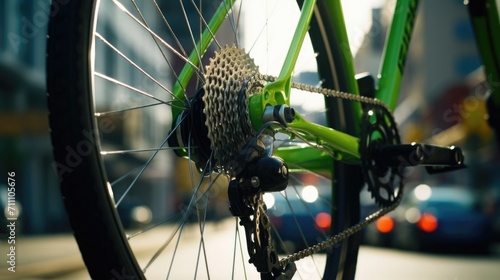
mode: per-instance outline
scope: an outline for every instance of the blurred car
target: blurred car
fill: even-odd
[[[457,252],[467,252],[471,250],[486,253],[493,239],[493,234],[491,220],[491,216],[482,210],[482,203],[475,192],[467,188],[454,186],[435,186],[431,187],[425,184],[421,184],[407,194],[401,204],[393,214],[395,220],[393,242],[396,247],[421,250],[442,249],[451,249]]]
[[[331,225],[331,195],[328,187],[318,187],[311,185],[306,186],[289,186],[285,191],[274,193],[265,193],[264,198],[273,227],[273,233],[275,236],[276,246],[279,253],[292,253],[325,240]]]
[[[487,208],[490,213],[491,213],[492,217],[492,224],[494,235],[494,239],[496,242],[500,242],[500,191],[496,191],[498,190],[492,188],[491,192],[487,193]]]

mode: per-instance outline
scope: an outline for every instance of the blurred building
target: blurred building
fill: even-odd
[[[16,1],[0,1],[0,77],[0,175],[12,171],[16,172],[16,201],[21,205],[23,210],[19,220],[21,225],[20,233],[48,233],[70,230],[60,195],[57,176],[51,166],[53,162],[47,115],[45,80],[45,54],[48,22],[52,14],[48,0],[20,0]],[[108,1],[100,1],[104,8],[99,15],[98,32],[155,77],[160,84],[171,84],[174,77],[172,71],[158,53],[153,52],[157,47],[149,34],[141,29]],[[107,115],[106,119],[121,124],[104,135],[103,149],[113,149],[142,146],[155,147],[161,143],[170,129],[170,112],[163,107],[150,110],[137,110],[122,114]],[[156,214],[153,218],[161,222],[171,209],[168,200],[177,189],[175,177],[182,177],[186,174],[176,173],[176,160],[168,153],[159,153],[155,159],[156,165],[143,174],[141,188],[132,193],[132,199],[123,203],[124,207],[144,203],[149,205]],[[137,3],[148,20],[148,25],[167,41],[176,46],[178,39],[189,54],[193,46],[183,15],[179,13],[178,1],[159,1],[159,5],[176,33],[186,35],[175,38],[166,30],[163,20],[151,3]],[[124,77],[137,87],[152,93],[165,94],[156,84],[132,67],[107,46],[96,40],[96,58],[106,62],[102,67],[97,65],[97,71],[118,79]],[[96,99],[97,110],[112,111],[141,102],[140,97],[132,98],[122,94],[123,89],[107,85],[96,77],[96,90],[110,92]],[[108,160],[107,168],[111,178],[121,176],[122,172],[145,163],[151,154],[137,153],[119,161]],[[190,19],[199,12],[191,5],[186,5],[186,13]],[[203,13],[212,13],[216,7],[209,3],[204,6]],[[172,66],[177,70],[183,65],[180,59]],[[123,1],[129,10],[135,10],[130,2]],[[192,25],[193,33],[197,34],[199,25]],[[219,38],[220,42],[229,42],[233,39]],[[117,186],[118,193],[127,186]],[[116,38],[115,33],[128,35]]]
[[[16,201],[22,208],[18,231],[28,233],[37,233],[63,230],[68,228],[59,193],[56,176],[50,167],[52,157],[47,116],[45,82],[45,45],[47,24],[50,14],[48,1],[38,1],[23,0],[19,1],[1,1],[0,6],[0,62],[0,173],[5,174],[11,171],[16,172]]]
[[[416,42],[409,70],[411,75],[406,80],[403,89],[411,96],[410,100],[422,106],[409,119],[408,124],[416,124],[418,133],[413,136],[443,145],[457,145],[463,148],[466,158],[467,169],[446,174],[441,178],[428,177],[429,180],[444,180],[467,186],[471,188],[486,191],[492,188],[499,189],[497,184],[500,180],[497,170],[499,165],[498,146],[493,141],[491,130],[486,125],[484,119],[485,113],[484,104],[487,94],[486,86],[482,83],[481,70],[476,71],[482,64],[475,41],[475,35],[469,20],[468,10],[462,1],[448,0],[446,1],[420,1],[421,7],[416,29],[412,42]],[[408,125],[407,130],[411,130]]]
[[[497,146],[492,142],[491,131],[484,125],[484,102],[487,91],[480,74],[481,61],[475,44],[474,33],[470,24],[467,8],[461,0],[447,0],[445,1],[420,1],[407,59],[400,95],[400,104],[395,113],[404,142],[419,141],[431,141],[443,145],[457,145],[465,148],[468,169],[445,176],[443,180],[451,180],[477,188],[489,188],[494,186],[500,179],[494,170],[499,164]],[[386,4],[374,9],[372,13],[373,21],[371,30],[366,34],[364,42],[355,59],[357,72],[367,71],[376,77],[382,53],[382,45],[394,9],[395,1],[387,0]],[[440,177],[426,177],[424,173],[416,175],[432,180]],[[480,169],[489,170],[484,177],[485,172],[479,172]],[[417,181],[423,178],[417,177]]]

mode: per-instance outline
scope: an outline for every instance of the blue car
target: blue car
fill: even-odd
[[[399,247],[424,250],[449,249],[458,252],[467,252],[471,251],[487,252],[493,240],[493,236],[491,215],[482,210],[482,203],[474,191],[465,187],[449,186],[430,186],[422,184],[407,194],[400,207],[396,211],[394,216],[396,220],[393,244]]]
[[[265,193],[264,200],[268,209],[268,215],[272,221],[274,238],[279,253],[292,253],[325,240],[331,224],[331,195],[328,187],[318,187],[309,185],[307,186],[289,186],[285,191],[276,193]]]

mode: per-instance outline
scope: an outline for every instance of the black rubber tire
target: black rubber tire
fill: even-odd
[[[49,117],[54,158],[53,166],[59,177],[63,199],[74,234],[86,265],[93,279],[122,279],[119,277],[143,275],[135,260],[131,255],[129,246],[112,201],[108,193],[106,176],[99,152],[99,138],[93,118],[92,100],[87,93],[91,91],[92,72],[89,54],[91,49],[95,1],[71,0],[62,4],[58,1],[53,1],[52,10],[58,11],[49,24],[47,52],[47,81]]]
[[[340,42],[333,28],[332,16],[324,6],[327,0],[319,0],[309,32],[314,49],[317,55],[318,70],[323,87],[348,92],[356,92],[349,85],[348,80],[343,51],[340,47],[347,42]],[[334,235],[357,223],[360,218],[360,205],[359,194],[364,182],[359,166],[349,165],[339,162],[334,162],[332,186],[332,196],[334,200],[331,204],[336,206],[332,215],[334,221],[331,234]],[[323,279],[354,279],[356,270],[358,252],[361,240],[360,234],[355,234],[342,242],[340,246],[335,248],[332,254],[328,256]],[[326,98],[327,115],[328,125],[335,129],[356,135],[356,129],[352,109],[349,103],[338,99]],[[329,56],[326,56],[325,52],[329,52]]]

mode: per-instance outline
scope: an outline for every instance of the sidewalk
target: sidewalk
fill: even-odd
[[[15,241],[15,272],[9,271],[8,255],[10,245],[3,241],[5,240],[0,240],[0,279],[19,279],[28,280],[51,279],[80,270],[86,270],[86,268],[75,240],[71,233],[65,234],[23,236],[23,235],[18,236]],[[158,244],[165,242],[165,232],[161,229],[166,229],[171,232],[174,230],[169,225],[156,228],[160,230],[143,233],[141,238],[131,240],[131,245],[135,252],[136,256],[151,255],[158,249]],[[183,236],[188,238],[198,230],[197,225],[188,225],[185,229]]]
[[[0,279],[31,279],[50,278],[54,276],[85,268],[84,264],[77,246],[76,242],[71,234],[61,234],[57,235],[37,236],[19,236],[16,240],[15,249],[16,260],[15,267],[15,272],[8,271],[9,265],[6,254],[9,253],[9,245],[3,242],[0,248],[2,262],[0,266]]]

